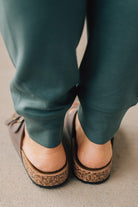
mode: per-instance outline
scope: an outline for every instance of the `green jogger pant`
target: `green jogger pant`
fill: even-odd
[[[76,95],[78,95],[80,101],[80,105],[78,115],[84,131],[89,139],[98,144],[103,144],[110,140],[119,128],[121,121],[127,110],[138,102],[138,0],[78,0],[43,0],[39,1],[29,0],[0,0],[0,31],[12,62],[16,68],[16,72],[14,77],[10,84],[10,88],[16,112],[24,116],[28,133],[32,139],[42,145],[50,148],[58,145],[61,141],[62,137],[63,123],[65,114],[73,102]],[[83,28],[85,16],[87,20],[88,40],[87,47],[78,71],[76,55],[76,48],[79,42]]]

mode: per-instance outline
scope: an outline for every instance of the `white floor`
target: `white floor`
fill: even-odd
[[[10,114],[14,111],[9,90],[9,84],[14,73],[14,69],[1,38],[0,36],[0,92],[1,96],[0,101],[0,129],[1,133],[0,134],[0,207],[50,207],[70,207],[68,206],[77,207],[138,207],[138,133],[138,104],[130,108],[123,119],[120,127],[115,136],[113,164],[111,176],[105,183],[98,185],[94,185],[84,184],[72,177],[67,184],[59,188],[51,190],[40,188],[33,184],[26,174],[26,173],[11,143],[7,129],[4,124],[4,120],[8,118]],[[79,52],[82,53],[86,41],[83,39]]]

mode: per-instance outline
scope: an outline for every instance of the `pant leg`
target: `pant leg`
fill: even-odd
[[[79,97],[81,104],[78,115],[82,126],[86,134],[90,140],[98,144],[103,144],[110,140],[119,128],[122,119],[129,108],[138,102],[138,1],[136,0],[94,0],[95,1],[87,0],[88,42],[86,51],[80,67],[80,83],[78,89]]]
[[[65,113],[72,103],[76,95],[76,85],[79,81],[79,75],[76,58],[76,50],[81,34],[83,27],[86,9],[86,0],[58,0],[40,0],[42,1],[25,0],[21,1],[17,0],[0,0],[0,30],[11,59],[16,69],[15,75],[10,85],[10,88],[16,112],[24,116],[26,124],[27,130],[31,138],[40,144],[49,148],[57,146],[61,142],[62,136],[63,121]]]

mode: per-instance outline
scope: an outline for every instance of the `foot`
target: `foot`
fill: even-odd
[[[78,115],[77,113],[75,122],[76,134],[76,139],[78,147],[77,155],[80,162],[85,166],[89,168],[99,168],[103,167],[111,160],[112,156],[112,149],[111,140],[110,140],[104,144],[100,145],[101,144],[96,144],[89,140],[87,136],[85,134],[83,130],[79,121]]]
[[[38,169],[44,172],[52,172],[61,169],[65,164],[66,160],[66,156],[64,148],[61,142],[57,147],[53,148],[48,148],[41,145],[37,143],[29,137],[28,133],[27,132],[25,128],[25,134],[22,145],[22,150],[23,148],[24,152],[31,163]]]

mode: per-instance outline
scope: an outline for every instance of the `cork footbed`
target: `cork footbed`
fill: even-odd
[[[65,163],[64,167],[57,171],[53,172],[43,172],[34,167],[28,159],[25,154],[23,150],[21,150],[22,160],[25,168],[28,174],[29,175],[33,182],[40,186],[47,187],[59,186],[60,185],[66,181],[68,177],[69,172],[68,167],[68,161],[66,161],[66,165]]]
[[[111,171],[112,163],[112,158],[110,161],[107,165],[101,168],[94,169],[88,168],[81,164],[78,159],[77,154],[77,147],[75,138],[72,138],[72,143],[73,157],[74,173],[75,176],[80,180],[85,182],[90,183],[96,184],[104,182],[109,176]]]

